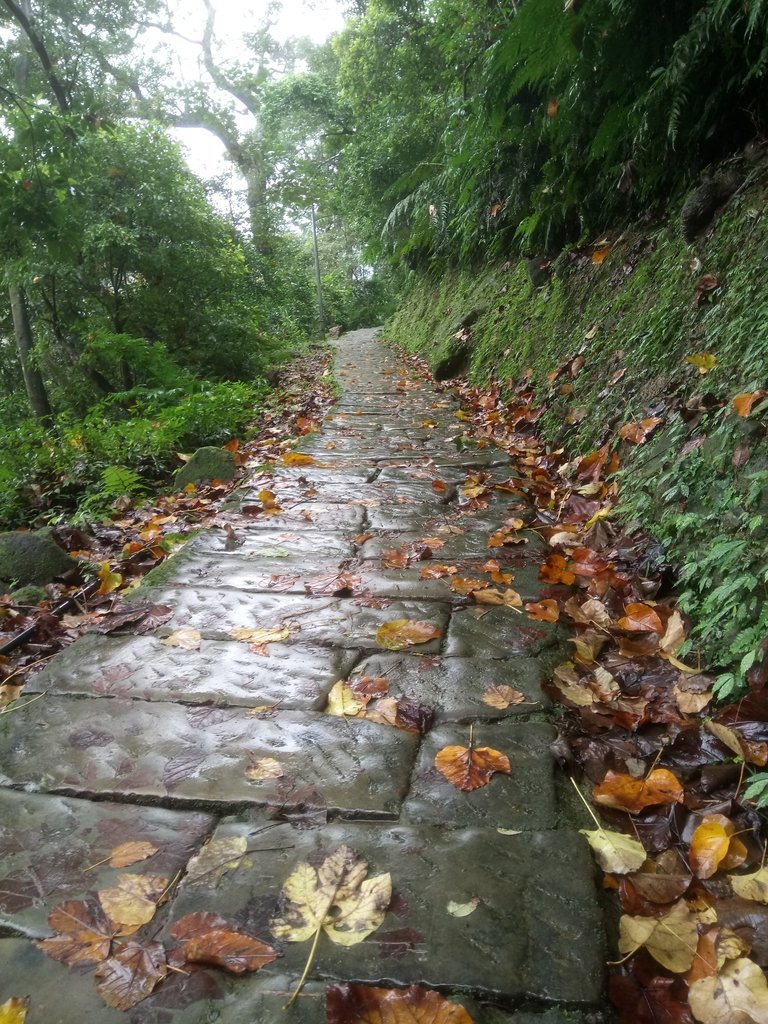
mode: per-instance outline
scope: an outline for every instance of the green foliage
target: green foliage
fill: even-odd
[[[80,519],[106,514],[113,500],[125,494],[136,495],[164,481],[179,463],[174,453],[190,450],[205,444],[220,445],[235,434],[241,434],[258,412],[258,404],[266,392],[266,385],[257,384],[193,381],[182,387],[171,389],[136,388],[129,392],[113,395],[93,407],[82,420],[61,414],[52,430],[47,431],[29,420],[12,429],[0,429],[0,518],[10,525],[23,525],[36,517],[49,518],[65,516],[77,509]]]
[[[754,772],[749,778],[745,786],[743,797],[748,800],[753,801],[758,808],[763,808],[768,806],[768,772]]]

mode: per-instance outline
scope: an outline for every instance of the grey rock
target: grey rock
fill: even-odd
[[[0,579],[13,582],[21,586],[47,584],[59,577],[78,571],[78,563],[65,552],[43,531],[33,532],[13,531],[0,534]]]
[[[195,484],[215,480],[230,481],[235,478],[236,471],[235,462],[233,453],[221,448],[206,446],[197,450],[187,462],[177,472],[175,476],[175,486],[180,489],[191,483]]]

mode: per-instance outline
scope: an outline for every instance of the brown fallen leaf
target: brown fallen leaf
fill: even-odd
[[[66,901],[52,909],[48,916],[48,925],[56,934],[50,938],[37,941],[36,946],[53,959],[70,966],[100,962],[108,957],[117,928],[105,915],[98,904],[76,900]]]
[[[661,636],[665,635],[665,629],[657,612],[649,605],[642,603],[630,603],[625,606],[625,616],[618,620],[617,627],[630,632],[654,632]]]
[[[394,549],[384,553],[381,560],[381,565],[385,568],[403,569],[407,567],[409,563],[409,558],[407,553],[400,549]]]
[[[636,779],[627,774],[608,771],[603,782],[593,789],[593,799],[598,803],[633,813],[637,813],[647,807],[656,805],[682,802],[684,794],[683,786],[670,770],[657,768],[653,770],[643,779]]]
[[[190,914],[178,920],[170,931],[173,937],[181,941],[181,952],[187,962],[194,963],[203,963],[217,966],[234,974],[254,972],[277,959],[279,953],[269,945],[251,936],[241,933],[217,915],[203,912]]]
[[[472,596],[476,603],[484,605],[497,606],[503,606],[515,609],[522,607],[523,600],[520,594],[511,588],[507,588],[504,592],[494,589],[476,590],[472,591]]]
[[[164,979],[168,972],[165,950],[160,942],[151,942],[144,946],[136,942],[130,941],[116,952],[114,956],[103,962],[96,970],[97,983],[96,989],[107,1004],[115,1009],[126,1011],[148,997],[160,981]]]
[[[508,757],[495,749],[487,747],[466,747],[452,745],[441,749],[435,756],[435,767],[453,786],[467,793],[487,785],[495,773],[511,774],[511,767]]]
[[[463,596],[468,595],[476,591],[488,588],[491,585],[486,581],[476,579],[454,576],[450,582],[451,589],[455,592]]]
[[[442,631],[429,622],[404,619],[398,619],[386,622],[379,627],[376,634],[376,642],[384,649],[397,651],[406,649],[413,645],[423,644],[442,636]]]
[[[557,622],[560,616],[560,611],[558,602],[552,599],[545,599],[539,602],[529,603],[525,605],[525,610],[531,618],[539,621],[543,621],[552,623]]]
[[[483,702],[492,707],[503,710],[512,705],[525,702],[525,695],[521,692],[505,684],[489,686],[484,692],[482,696]]]
[[[248,779],[252,781],[263,781],[263,780],[280,778],[284,776],[284,770],[280,762],[273,758],[267,758],[269,757],[250,760],[245,770],[245,774]]]
[[[450,1001],[435,991],[421,986],[412,986],[407,989],[390,989],[368,985],[344,983],[329,985],[326,990],[326,1024],[473,1024],[473,1020],[464,1007]]]
[[[735,754],[745,762],[763,767],[768,763],[768,743],[748,740],[735,730],[722,725],[712,720],[705,720],[704,727]]]
[[[419,574],[419,579],[437,579],[455,575],[458,571],[457,565],[434,564],[423,566]]]
[[[169,879],[159,876],[132,874],[123,874],[118,877],[116,886],[97,891],[97,896],[105,913],[119,928],[119,935],[130,935],[152,919],[156,911],[159,900],[168,887]]]
[[[152,856],[156,853],[158,848],[148,842],[127,842],[114,848],[109,859],[110,866],[114,868],[121,868],[126,867],[144,860]]]
[[[199,630],[188,628],[183,628],[173,633],[160,641],[162,645],[179,648],[184,650],[193,651],[199,650],[201,645],[201,634]]]
[[[749,417],[756,402],[765,396],[765,392],[761,390],[753,392],[746,392],[736,395],[732,400],[732,405],[738,416],[745,418]]]

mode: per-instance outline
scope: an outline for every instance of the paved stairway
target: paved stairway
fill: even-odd
[[[509,515],[510,495],[497,490],[487,509],[469,515],[459,508],[460,486],[470,472],[487,471],[498,481],[510,476],[509,458],[495,449],[457,448],[456,403],[409,376],[370,331],[356,331],[338,342],[337,370],[344,392],[321,432],[308,436],[302,447],[318,464],[277,468],[272,479],[255,469],[234,500],[238,548],[219,530],[201,534],[150,578],[137,597],[173,607],[173,618],[150,635],[87,635],[52,661],[32,682],[46,696],[2,720],[0,734],[0,936],[0,997],[31,995],[28,1024],[196,1024],[216,1021],[222,1024],[324,1023],[324,983],[330,979],[434,986],[466,1006],[476,1024],[561,1024],[599,1019],[603,979],[603,927],[591,857],[548,749],[555,733],[538,681],[561,655],[559,630],[505,607],[481,607],[453,592],[448,579],[421,580],[425,560],[403,569],[381,568],[383,553],[432,537],[433,562],[459,564],[461,576],[490,579],[480,568],[490,555],[507,564],[525,601],[538,595],[536,537],[526,547],[488,550],[488,537]],[[260,972],[234,977],[214,969],[170,976],[149,998],[124,1014],[103,1004],[90,974],[53,962],[28,940],[51,934],[45,919],[53,906],[114,884],[120,870],[96,864],[126,840],[150,841],[160,852],[126,871],[182,878],[149,927],[150,936],[166,940],[174,921],[193,911],[213,910],[266,940],[279,889],[300,859],[346,843],[367,857],[371,874],[391,871],[395,896],[383,925],[363,943],[346,949],[321,940],[306,991],[289,1011],[282,1008],[304,965],[308,944],[287,944],[280,959]],[[434,724],[423,738],[382,724],[323,713],[334,682],[363,676],[386,677],[393,695],[405,694],[434,709]],[[490,746],[508,755],[513,770],[470,794],[455,788],[433,767],[437,750],[469,741],[471,725],[476,746]],[[375,639],[381,624],[396,619],[427,621],[442,635],[405,653],[383,651]],[[211,838],[250,852],[223,870],[185,877],[188,861]],[[261,654],[230,636],[233,629],[282,629],[291,634]],[[502,683],[524,692],[527,701],[498,711],[481,700],[486,687]],[[199,651],[167,646],[162,640],[183,627],[201,632]],[[283,511],[273,516],[250,514],[266,486]],[[327,581],[341,569],[360,577],[351,589],[335,595]],[[479,900],[469,916],[452,916],[447,907]],[[266,758],[278,763],[279,778],[259,778]]]

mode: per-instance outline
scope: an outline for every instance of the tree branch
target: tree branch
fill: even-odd
[[[5,6],[27,36],[40,61],[61,113],[68,113],[70,105],[68,96],[62,84],[54,70],[52,62],[44,43],[35,30],[30,19],[21,7],[13,0],[2,0]]]

